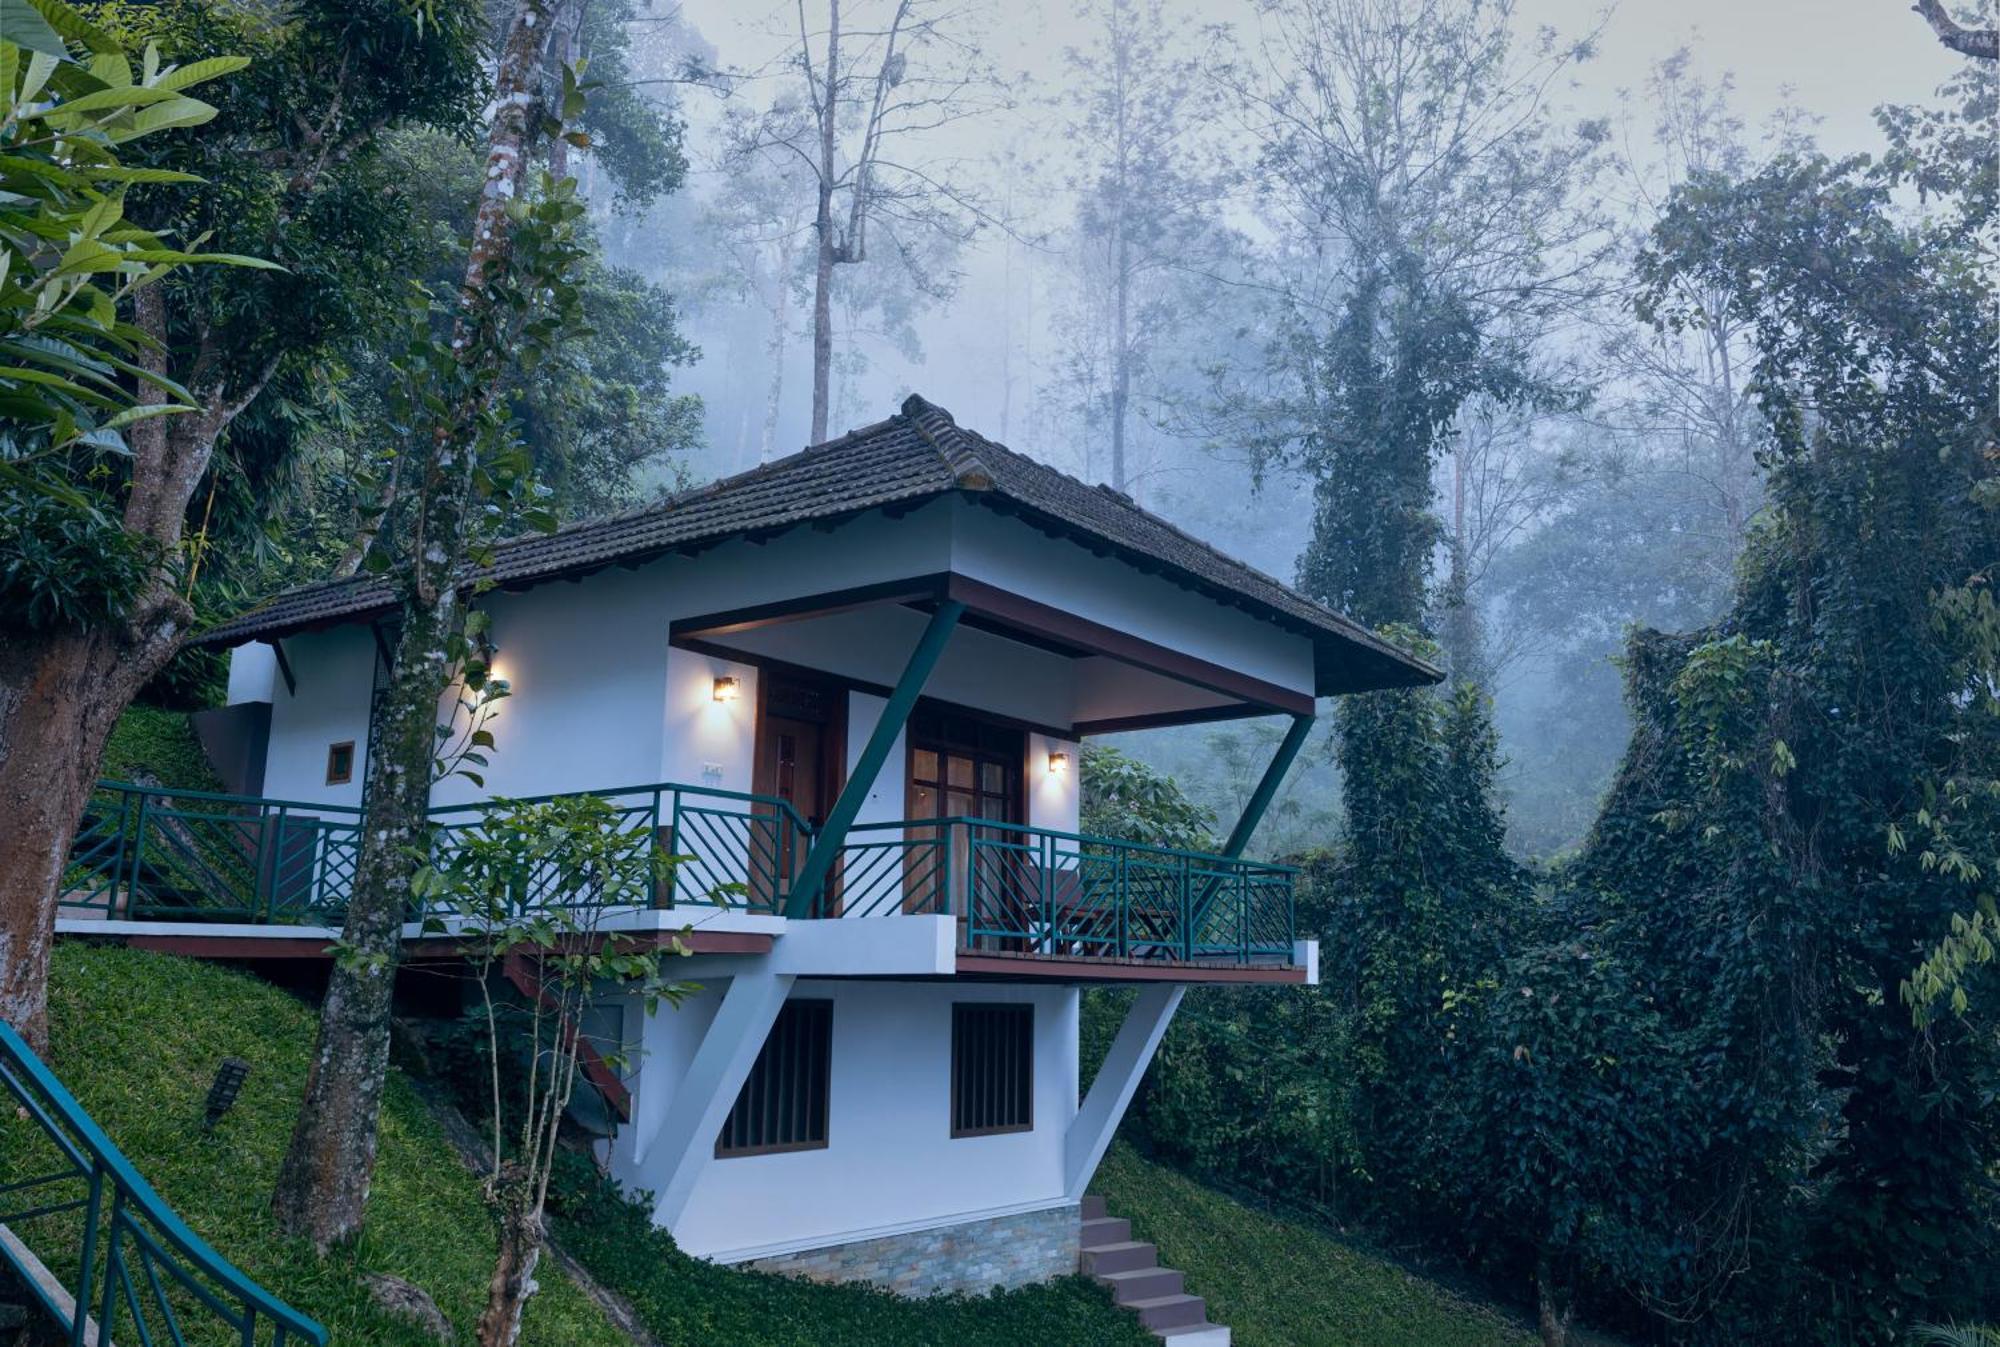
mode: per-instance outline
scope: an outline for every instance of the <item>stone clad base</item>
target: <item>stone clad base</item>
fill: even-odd
[[[1068,1204],[1026,1213],[985,1219],[754,1259],[741,1266],[826,1282],[866,1281],[907,1296],[920,1297],[942,1292],[984,1293],[996,1288],[1014,1288],[1077,1272],[1079,1262],[1081,1218],[1078,1205]]]

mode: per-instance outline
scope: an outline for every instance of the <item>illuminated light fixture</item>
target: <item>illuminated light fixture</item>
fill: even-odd
[[[718,703],[726,703],[738,700],[740,693],[740,680],[734,676],[719,676],[714,679],[712,695],[714,701]]]
[[[1048,754],[1047,769],[1049,774],[1055,776],[1062,776],[1067,774],[1070,764],[1070,755],[1066,752],[1052,752]]]

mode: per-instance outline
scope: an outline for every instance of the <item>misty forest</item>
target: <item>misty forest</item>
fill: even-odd
[[[1192,987],[1118,1134],[1138,1157],[1496,1306],[1529,1341],[1740,1345],[1989,1342],[2000,1313],[2000,309],[2000,60],[1991,5],[1587,6],[1548,0],[809,0],[773,6],[688,0],[0,0],[0,1017],[47,1044],[56,891],[106,750],[136,715],[221,705],[229,665],[191,637],[291,586],[338,577],[382,577],[402,604],[373,711],[371,764],[368,840],[275,1205],[278,1228],[324,1251],[359,1231],[390,1054],[387,978],[404,905],[435,880],[406,860],[424,825],[437,699],[450,688],[486,718],[450,768],[505,758],[508,719],[476,609],[450,578],[505,538],[649,506],[882,420],[916,392],[997,441],[1147,509],[1437,666],[1442,683],[1328,700],[1247,853],[1299,866],[1298,931],[1320,940],[1316,988]],[[1080,754],[1084,833],[1214,852],[1285,731],[1256,719],[1101,735]],[[547,1175],[485,1184],[503,1236],[480,1342],[511,1342],[526,1300]],[[1133,993],[1086,991],[1082,1051],[1103,1054]],[[1252,1332],[1243,1342],[1447,1341]],[[326,1175],[358,1165],[359,1191],[330,1194]]]

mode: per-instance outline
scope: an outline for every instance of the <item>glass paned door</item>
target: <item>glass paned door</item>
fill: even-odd
[[[920,714],[913,717],[908,773],[907,816],[913,822],[906,835],[905,910],[915,912],[953,911],[965,921],[975,842],[1005,844],[1010,836],[1005,829],[983,829],[965,819],[1017,824],[1021,819],[1020,785],[1025,742],[1020,732],[961,714]],[[924,827],[920,820],[955,820]]]

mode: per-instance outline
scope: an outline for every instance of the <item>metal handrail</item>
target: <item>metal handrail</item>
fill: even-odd
[[[1083,844],[1221,864],[1231,867],[1266,872],[1300,874],[1300,867],[1279,862],[1257,861],[1214,853],[1095,835],[1071,832],[1035,825],[989,819],[976,816],[954,815],[857,823],[850,828],[849,835],[866,830],[905,829],[916,826],[945,825],[963,825],[1035,836],[1044,836]]]
[[[63,1330],[71,1347],[119,1341],[121,1319],[139,1341],[187,1343],[181,1320],[186,1311],[209,1311],[247,1345],[265,1341],[274,1347],[297,1341],[325,1347],[327,1330],[260,1286],[198,1236],[159,1196],[14,1029],[0,1021],[0,1079],[24,1116],[39,1126],[68,1167],[0,1187],[0,1200],[27,1194],[30,1205],[19,1211],[0,1209],[0,1254]],[[48,1285],[49,1272],[9,1225],[65,1212],[81,1212],[83,1227],[74,1288]],[[74,1195],[50,1191],[62,1183],[81,1186]],[[163,1272],[181,1295],[171,1296]]]
[[[853,823],[811,913],[814,917],[936,913],[967,918],[967,941],[987,939],[1138,957],[1259,959],[1290,952],[1296,921],[1292,895],[1296,866],[972,816]],[[133,916],[165,911],[283,923],[313,912],[331,917],[346,901],[362,813],[358,808],[106,782],[103,789],[122,794],[73,851],[79,906],[117,913],[121,897]],[[751,911],[783,912],[819,830],[782,797],[664,782],[620,788],[513,797],[432,807],[433,843],[446,856],[460,830],[478,828],[496,803],[531,805],[590,795],[620,803],[616,827],[680,859],[652,900],[655,905],[728,903],[731,889]],[[523,905],[563,902],[566,896],[538,890],[523,893]],[[972,910],[982,897],[1005,918],[985,925]],[[186,894],[189,880],[221,897]],[[230,898],[230,883],[256,891]],[[1012,875],[994,856],[1011,854]],[[1032,887],[1039,918],[1026,911]]]

